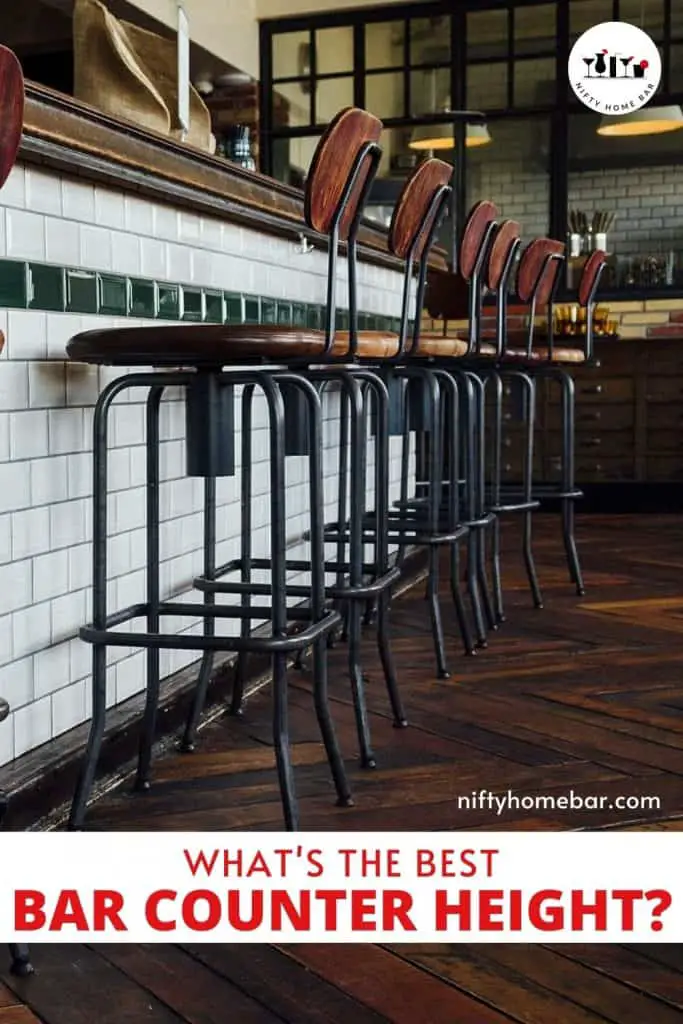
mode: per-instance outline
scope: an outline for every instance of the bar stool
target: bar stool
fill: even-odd
[[[481,311],[491,244],[496,231],[498,211],[493,203],[484,200],[473,208],[466,222],[460,247],[460,273],[453,286],[467,289],[468,325],[466,332],[449,333],[445,316],[443,332],[437,333],[421,330],[421,316],[416,317],[409,358],[412,365],[423,364],[443,382],[448,381],[462,401],[452,398],[443,422],[448,464],[443,467],[442,480],[420,478],[417,498],[401,504],[400,515],[412,515],[422,502],[423,507],[437,499],[431,494],[435,486],[440,495],[438,506],[445,516],[462,501],[464,505],[463,525],[468,539],[467,585],[474,621],[477,648],[487,645],[487,629],[497,626],[486,577],[485,550],[486,533],[495,521],[495,515],[486,507],[484,387],[478,368],[485,354],[481,340]],[[467,654],[474,653],[475,643],[460,606],[459,591],[460,566],[458,544],[451,546],[450,574],[451,590]],[[432,623],[439,675],[447,675],[440,617],[432,613]],[[433,602],[438,588],[438,562],[435,557],[430,563],[428,598]],[[436,444],[433,433],[424,430],[426,424],[418,423],[416,428],[428,434],[431,449]],[[459,447],[463,473],[457,472],[453,459]],[[432,315],[441,314],[431,299],[426,299]],[[424,279],[417,307],[421,310],[425,292]]]
[[[30,960],[29,947],[24,944],[9,944],[9,948],[11,960],[10,971],[16,976],[25,977],[35,972]],[[0,723],[6,720],[10,711],[10,706],[6,700],[0,697]],[[0,827],[8,808],[8,801],[6,795],[0,791]]]
[[[584,497],[575,480],[575,387],[570,368],[593,362],[593,318],[597,292],[607,259],[604,252],[597,250],[591,254],[584,265],[577,292],[578,303],[586,312],[586,330],[582,345],[557,345],[553,332],[554,322],[553,305],[564,255],[564,245],[552,239],[540,239],[532,243],[525,254],[528,274],[523,276],[520,268],[519,293],[531,300],[529,322],[524,348],[508,344],[505,357],[515,364],[522,364],[533,379],[541,377],[557,381],[561,390],[561,423],[562,427],[561,478],[559,484],[533,485],[533,495],[539,506],[548,501],[560,501],[563,539],[570,579],[580,597],[585,591],[575,537],[574,511],[576,501]],[[539,333],[535,328],[535,313],[540,305],[547,309],[546,344],[539,344]]]
[[[372,537],[373,555],[369,560],[363,553],[369,539],[364,533],[367,422],[371,411],[375,428],[375,470],[374,491],[381,522],[388,514],[389,468],[388,393],[373,367],[397,349],[398,337],[390,332],[358,330],[357,300],[357,236],[366,197],[379,161],[373,158],[361,191],[356,194],[352,220],[349,207],[344,215],[348,273],[349,331],[335,330],[337,239],[332,239],[329,250],[328,285],[326,350],[311,359],[286,360],[302,378],[316,387],[321,395],[334,386],[340,390],[340,434],[337,508],[345,527],[334,539],[336,556],[324,558],[323,573],[336,579],[325,587],[325,596],[345,615],[343,633],[348,647],[348,666],[362,768],[374,768],[377,762],[372,747],[361,660],[361,606],[377,602],[377,644],[394,725],[405,728],[407,723],[400,695],[390,643],[389,616],[390,590],[400,577],[400,570],[391,564],[386,528]],[[253,584],[252,573],[269,569],[269,560],[252,556],[249,517],[251,485],[250,459],[251,389],[242,402],[242,540],[240,557],[218,567],[212,554],[206,561],[204,574],[195,580],[195,586],[213,600],[219,595],[240,595],[243,610],[242,635],[248,636],[252,596],[271,594],[269,583]],[[290,387],[283,388],[285,400],[285,453],[311,456],[311,437],[306,428],[307,411]],[[209,678],[212,654],[206,654],[183,738],[183,750],[192,751]],[[247,654],[240,653],[231,707],[232,714],[242,714]],[[311,571],[308,560],[287,558],[286,569],[295,573]],[[252,327],[228,328],[231,338],[250,334]],[[287,583],[288,597],[301,597],[303,588]],[[296,664],[301,668],[305,646],[300,646]],[[211,536],[213,528],[207,522],[204,537]],[[319,150],[327,145],[324,135]],[[317,152],[311,167],[317,167]],[[336,130],[333,121],[328,133]],[[307,189],[307,209],[311,192]]]
[[[308,226],[329,239],[327,324],[324,331],[265,325],[216,326],[202,325],[162,326],[86,332],[73,338],[67,348],[70,359],[98,364],[170,368],[129,374],[114,381],[100,394],[94,418],[93,622],[81,630],[81,637],[93,646],[93,717],[85,759],[71,810],[70,828],[81,828],[104,733],[106,701],[106,648],[111,645],[147,649],[147,696],[138,763],[137,789],[148,789],[159,691],[159,653],[162,648],[204,651],[190,727],[201,709],[210,671],[209,652],[262,653],[271,657],[273,674],[273,736],[286,828],[297,829],[298,818],[290,754],[287,714],[287,656],[308,647],[314,650],[314,698],[316,711],[339,803],[348,806],[351,796],[329,709],[327,690],[327,638],[340,624],[340,614],[330,606],[325,593],[322,498],[322,417],[319,391],[297,368],[334,359],[347,359],[353,346],[382,352],[383,339],[338,332],[335,326],[336,259],[339,242],[347,237],[353,248],[362,206],[379,161],[382,123],[366,112],[352,107],[338,113],[319,142],[307,182],[304,210]],[[245,595],[258,596],[259,588],[246,579],[240,605],[219,605],[209,587],[203,604],[161,600],[159,580],[159,412],[163,390],[176,385],[185,390],[187,475],[204,478],[204,580],[212,583],[216,575],[215,492],[217,477],[234,475],[234,390],[240,384],[246,389],[258,387],[265,395],[269,417],[271,510],[268,605],[245,605]],[[132,387],[147,388],[147,600],[110,614],[107,606],[107,414],[115,396]],[[294,390],[304,401],[309,432],[310,560],[306,603],[289,608],[285,519],[285,392]],[[264,620],[270,624],[270,635],[218,636],[217,620]],[[201,637],[160,632],[160,619],[169,616],[184,616],[202,620]],[[146,619],[146,632],[119,629],[137,617]],[[349,276],[350,296],[355,303],[355,281]]]
[[[533,491],[536,397],[535,379],[527,370],[527,352],[511,346],[508,328],[507,305],[509,278],[514,261],[520,249],[519,225],[509,221],[500,232],[496,240],[500,248],[497,258],[505,262],[508,268],[496,288],[495,371],[488,375],[487,382],[494,388],[494,413],[491,500],[497,519],[492,556],[492,567],[497,620],[501,623],[505,620],[502,590],[500,555],[500,525],[502,517],[515,513],[523,515],[523,558],[534,606],[540,609],[543,603],[532,545],[532,515],[541,505]],[[546,240],[535,240],[525,249],[518,266],[516,292],[519,300],[530,305],[529,321],[534,322],[536,309],[549,301],[550,294],[556,285],[555,270],[555,256],[562,257],[562,243],[546,244]],[[523,430],[522,489],[506,487],[502,483],[504,434],[504,397],[513,393],[515,386],[519,386],[521,401],[521,419]]]
[[[427,548],[429,565],[427,591],[438,676],[448,678],[439,591],[439,552],[444,546],[450,550],[451,566],[458,564],[458,543],[479,525],[476,514],[478,464],[472,442],[473,433],[466,429],[465,492],[469,514],[463,513],[460,497],[460,413],[462,392],[472,423],[475,394],[468,377],[460,381],[433,360],[433,351],[419,329],[424,298],[429,252],[449,198],[452,166],[432,158],[419,165],[405,186],[396,205],[389,233],[389,249],[406,261],[404,297],[399,348],[394,358],[383,361],[383,375],[394,398],[395,421],[403,438],[401,494],[389,517],[389,538],[403,550],[409,545]],[[479,235],[475,246],[472,226],[463,249],[468,276],[475,277],[473,292],[475,296],[491,222],[491,207],[482,206],[475,221]],[[414,495],[409,493],[410,434],[426,435],[428,455],[416,482]],[[466,653],[474,652],[474,643],[460,592],[457,568],[451,570],[451,592]],[[478,571],[481,564],[476,556],[469,561],[471,590],[478,601]],[[434,348],[456,352],[466,351],[468,346],[439,337]],[[409,335],[408,326],[412,281],[416,278],[413,328]],[[377,529],[375,522],[368,518],[369,530]]]

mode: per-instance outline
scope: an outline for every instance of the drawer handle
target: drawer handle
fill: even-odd
[[[591,387],[587,387],[583,389],[583,394],[601,394],[603,390],[603,386],[600,384]]]
[[[602,444],[601,439],[597,437],[584,439],[580,441],[580,447],[596,447]]]
[[[592,422],[601,420],[601,411],[596,411],[591,413],[582,413],[577,419],[578,423],[585,422]]]

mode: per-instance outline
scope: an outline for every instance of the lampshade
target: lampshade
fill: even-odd
[[[597,130],[598,135],[611,137],[621,137],[657,134],[683,129],[683,111],[679,105],[670,106],[646,107],[620,115],[603,117]]]
[[[453,125],[448,123],[425,125],[418,127],[413,131],[409,145],[413,150],[432,150],[453,149],[455,142]],[[488,128],[485,124],[467,124],[465,142],[467,148],[485,145],[492,141]]]

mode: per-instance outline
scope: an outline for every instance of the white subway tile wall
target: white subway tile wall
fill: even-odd
[[[94,402],[106,383],[123,371],[70,364],[65,360],[65,343],[77,331],[110,326],[149,325],[149,321],[0,309],[0,328],[7,338],[0,362],[0,692],[13,707],[9,723],[0,729],[0,766],[86,720],[90,710],[91,650],[76,635],[91,613],[91,433]],[[316,304],[325,301],[326,256],[320,251],[301,255],[292,242],[261,236],[258,232],[17,165],[0,197],[0,252],[10,258],[43,260],[80,269],[144,276]],[[110,434],[109,569],[111,609],[145,598],[145,467],[143,394],[128,392],[113,409]],[[185,477],[184,405],[176,392],[163,402],[161,422],[162,595],[198,601],[190,582],[202,569],[202,481]],[[267,555],[269,548],[268,433],[264,402],[257,401],[254,423],[254,554]],[[365,312],[395,317],[400,314],[401,275],[383,268],[360,265],[359,306]],[[288,458],[287,529],[293,557],[303,557],[308,547],[301,539],[309,524],[306,458]],[[119,702],[144,689],[144,653],[112,648],[108,661],[108,701]],[[218,560],[225,561],[237,554],[239,535],[239,477],[218,481]],[[338,480],[335,452],[339,432],[338,395],[330,392],[325,403],[324,444],[325,500],[329,518],[335,516]],[[197,659],[193,652],[164,652],[161,675],[170,674]],[[392,439],[392,494],[397,497],[401,439]],[[198,632],[197,619],[174,620],[165,626]],[[373,492],[374,443],[368,445],[368,492]],[[236,414],[236,448],[239,474],[239,402]],[[219,627],[233,632],[237,623]]]
[[[683,243],[683,203],[680,198],[681,186],[681,168],[672,165],[619,171],[607,170],[571,174],[569,180],[569,207],[590,212],[597,209],[614,211],[618,215],[609,233],[610,251],[621,255],[658,253],[670,248],[680,250]]]

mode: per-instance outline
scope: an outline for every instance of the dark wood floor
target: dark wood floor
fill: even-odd
[[[411,726],[402,732],[392,728],[372,647],[368,638],[369,694],[379,769],[365,773],[354,764],[355,736],[344,671],[344,648],[333,654],[334,711],[354,785],[355,808],[335,809],[313,717],[307,674],[292,674],[292,731],[304,829],[683,829],[683,520],[671,516],[581,519],[579,533],[588,586],[588,597],[578,602],[568,586],[554,520],[539,520],[536,549],[547,601],[544,611],[532,610],[513,542],[506,557],[509,621],[477,658],[462,657],[446,599],[453,678],[436,682],[421,588],[397,601],[394,614],[395,649]],[[672,946],[302,946],[282,948],[243,946],[108,946],[36,947],[37,976],[22,983],[5,975],[0,990],[0,1024],[139,1024],[219,1024],[234,1022],[449,1024],[598,1024],[672,1024],[683,1021],[683,948]],[[133,796],[123,786],[91,810],[90,823],[100,829],[277,829],[281,823],[269,733],[269,701],[265,692],[252,699],[241,722],[222,717],[204,729],[199,752],[191,756],[169,755],[157,763],[155,787],[147,797]],[[457,797],[482,789],[521,795],[574,793],[660,797],[660,808],[571,812],[470,811],[458,807]]]

